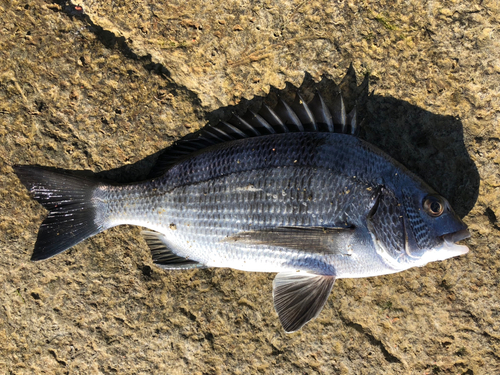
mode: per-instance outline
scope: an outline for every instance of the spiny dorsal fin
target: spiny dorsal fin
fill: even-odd
[[[318,275],[300,271],[301,272],[282,272],[277,274],[273,282],[273,295],[274,305],[280,321],[285,331],[290,333],[298,330],[307,323],[318,316],[325,304],[329,296],[335,281],[336,277],[332,275]]]
[[[141,231],[142,234],[151,252],[154,263],[162,268],[171,270],[180,269],[205,268],[206,266],[195,261],[176,255],[167,247],[168,245],[166,238],[163,234],[151,231]]]
[[[296,132],[333,132],[356,135],[358,134],[358,127],[355,108],[348,114],[339,86],[334,86],[334,95],[328,94],[329,101],[327,103],[318,89],[311,100],[307,101],[297,89],[293,92],[288,92],[282,97],[278,96],[277,105],[270,106],[264,102],[256,113],[250,109],[242,115],[234,114],[229,120],[221,121],[215,125],[209,125],[195,133],[185,137],[167,149],[159,157],[149,176],[151,178],[160,176],[175,163],[194,152],[213,145],[239,139],[277,133]]]

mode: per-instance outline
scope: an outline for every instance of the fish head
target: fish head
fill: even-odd
[[[368,227],[375,241],[377,252],[394,270],[402,270],[417,266],[423,266],[429,262],[442,260],[468,253],[468,247],[456,243],[470,236],[467,226],[456,214],[447,200],[439,195],[426,185],[413,183],[397,190],[381,189],[375,206],[368,220]]]
[[[471,236],[467,226],[455,212],[448,201],[443,197],[429,189],[415,187],[414,189],[403,189],[403,204],[405,212],[406,229],[406,244],[405,252],[410,260],[417,265],[422,266],[430,262],[442,260],[461,255],[466,254],[469,250],[467,246],[456,243]]]

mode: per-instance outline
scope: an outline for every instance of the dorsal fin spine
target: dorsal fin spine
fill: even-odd
[[[258,123],[268,131],[272,134],[275,134],[276,132],[274,129],[263,117],[256,113],[250,110],[249,112]]]
[[[234,116],[240,123],[244,128],[250,132],[255,136],[260,136],[261,134],[257,129],[249,124],[249,123],[239,116],[235,114],[234,115]]]
[[[305,130],[304,129],[303,125],[299,119],[296,114],[287,103],[280,98],[280,104],[283,106],[284,112],[283,114],[287,116],[290,122],[297,128],[299,132],[303,132]]]
[[[335,106],[333,115],[334,117],[334,124],[336,124],[340,125],[341,129],[340,130],[341,133],[346,133],[346,112],[344,103],[343,98],[340,92],[336,96],[335,100],[334,105]]]
[[[256,113],[249,109],[245,115],[233,114],[232,120],[226,121],[221,121],[216,125],[209,125],[199,131],[177,142],[160,156],[150,173],[149,178],[159,177],[176,162],[191,153],[213,145],[229,141],[268,134],[285,133],[292,131],[300,131],[337,132],[347,134],[358,135],[360,126],[357,122],[357,110],[356,105],[347,115],[343,98],[338,86],[336,86],[336,93],[332,99],[329,95],[331,107],[328,106],[319,91],[317,90],[312,100],[306,102],[300,92],[296,91],[294,101],[290,105],[279,97],[277,106],[273,108],[262,102],[260,110]]]
[[[318,131],[316,120],[308,104],[304,99],[300,93],[301,92],[297,92],[296,97],[294,103],[294,109],[297,113],[297,115],[300,119],[303,125],[308,125],[314,131]]]
[[[234,139],[226,133],[224,132],[220,129],[214,127],[210,127],[206,129],[205,128],[204,132],[212,137],[216,139],[221,143],[227,141],[219,137],[217,134],[218,133],[224,137],[224,136],[227,137],[231,138],[228,140]]]
[[[289,132],[288,128],[285,125],[275,111],[266,104],[264,103],[261,109],[261,113],[264,119],[266,119],[271,126],[273,125],[278,126],[279,126],[281,131],[278,131],[278,133],[285,132],[283,133]],[[267,114],[263,113],[267,111]]]
[[[348,124],[350,127],[350,134],[354,135],[358,134],[357,119],[357,109],[356,104],[348,115]]]
[[[319,92],[317,91],[312,101],[313,105],[311,105],[311,109],[313,112],[317,122],[325,123],[329,132],[334,132],[334,125],[333,118],[329,109]]]
[[[247,136],[246,134],[236,127],[229,123],[225,121],[221,121],[221,123],[232,131],[240,137],[242,138],[246,138]],[[235,138],[231,136],[234,140]]]

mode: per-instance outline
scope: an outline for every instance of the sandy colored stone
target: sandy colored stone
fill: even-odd
[[[88,19],[64,13],[68,6],[35,0],[27,2],[0,1],[0,292],[0,373],[27,374],[106,374],[110,373],[231,374],[265,373],[274,374],[500,374],[500,248],[500,63],[500,7],[497,1],[259,1],[210,2],[190,1],[81,1]],[[144,177],[152,161],[138,162],[230,111],[224,108],[284,87],[287,82],[300,85],[307,70],[316,80],[325,75],[339,82],[352,62],[360,84],[366,76],[372,97],[363,99],[359,107],[367,121],[365,137],[408,166],[449,199],[472,230],[469,255],[384,277],[338,281],[320,317],[296,333],[287,336],[280,326],[271,301],[272,275],[217,269],[167,273],[155,267],[137,227],[113,228],[48,261],[33,263],[29,260],[44,210],[31,199],[12,172],[11,164],[37,164],[98,172],[126,166],[107,175],[121,180]]]

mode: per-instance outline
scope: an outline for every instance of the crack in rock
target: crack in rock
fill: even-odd
[[[370,331],[370,330],[362,326],[361,324],[353,322],[342,316],[339,317],[345,325],[354,329],[361,334],[367,337],[370,343],[374,346],[378,347],[381,351],[385,359],[390,363],[398,363],[402,364],[406,367],[405,361],[399,358],[388,350],[382,341],[376,338]]]

